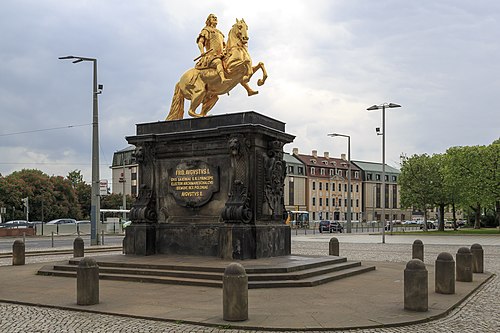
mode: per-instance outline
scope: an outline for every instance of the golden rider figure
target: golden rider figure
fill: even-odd
[[[216,27],[218,22],[217,18],[214,14],[210,14],[206,21],[206,26],[201,31],[196,41],[197,44],[201,53],[199,61],[196,63],[195,68],[200,69],[215,67],[222,83],[229,81],[225,76],[225,75],[221,58],[223,57],[225,49],[224,35]]]

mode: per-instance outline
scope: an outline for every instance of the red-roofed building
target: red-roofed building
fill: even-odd
[[[320,157],[314,149],[311,155],[299,154],[298,148],[294,148],[292,154],[304,164],[307,179],[306,188],[307,207],[310,221],[323,220],[332,220],[347,221],[348,162],[344,153],[340,158],[330,157],[327,151]],[[355,165],[351,163],[351,220],[358,221],[362,219],[362,207],[361,203],[362,193],[362,185],[361,170]]]

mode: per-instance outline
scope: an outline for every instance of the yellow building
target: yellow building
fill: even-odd
[[[298,148],[294,148],[292,155],[301,161],[304,166],[307,179],[305,186],[306,205],[310,221],[323,220],[347,221],[348,191],[348,161],[343,153],[340,158],[330,157],[328,152],[324,152],[323,156],[318,156],[317,151],[313,150],[311,155],[299,154]],[[362,182],[360,169],[355,165],[351,163],[351,221],[357,221],[362,219],[362,201]]]

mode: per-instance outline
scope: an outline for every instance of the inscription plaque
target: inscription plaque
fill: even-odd
[[[168,185],[169,191],[173,196],[179,205],[187,207],[199,207],[207,203],[212,197],[213,193],[219,191],[219,171],[217,166],[212,166],[200,160],[193,160],[180,163],[174,168],[169,173]]]

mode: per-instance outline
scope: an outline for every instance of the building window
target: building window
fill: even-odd
[[[325,183],[325,190],[328,191],[329,187],[329,183],[327,183],[329,182]]]
[[[304,175],[304,168],[300,166],[297,167],[298,172],[296,172],[300,175]]]
[[[329,175],[332,176],[334,175],[334,169],[330,169],[329,171]]]
[[[380,174],[376,174],[376,180],[379,181],[380,181],[381,177]]]
[[[323,168],[320,169],[320,174],[323,175],[325,175],[325,169]]]
[[[288,168],[288,172],[291,174],[295,173],[294,172],[294,167],[293,166],[289,166]]]
[[[322,207],[323,201],[322,203],[322,198],[319,198],[319,206]]]
[[[338,206],[341,207],[342,207],[342,200],[340,197],[338,201]]]
[[[387,175],[385,175],[385,181],[388,181],[389,180],[389,176]]]
[[[322,188],[322,182],[319,182],[319,189],[321,192]]]
[[[293,177],[289,177],[291,178],[289,182],[289,205],[294,205],[294,184]]]
[[[347,198],[345,198],[344,201],[344,207],[347,207],[348,203]]]
[[[356,207],[359,207],[359,199],[356,199]]]
[[[315,190],[316,188],[316,184],[314,180],[312,183],[312,190]]]
[[[312,199],[312,205],[315,206],[316,204],[316,199],[314,196]]]
[[[329,198],[325,198],[325,203],[328,208],[329,205]]]
[[[344,184],[344,192],[347,192],[347,184]]]
[[[372,178],[372,174],[371,173],[367,173],[366,176],[367,180],[370,180],[371,182]]]
[[[397,182],[397,176],[392,176],[392,180],[393,182]]]
[[[337,169],[337,174],[338,176],[342,176],[342,170],[341,169]]]
[[[397,208],[397,185],[393,185],[392,196],[392,208]]]
[[[354,174],[354,178],[359,179],[359,171],[355,171]]]
[[[315,168],[313,167],[310,168],[311,174],[311,175],[315,175]]]
[[[340,182],[338,185],[338,191],[341,192],[342,190],[342,186],[341,188],[342,184]]]
[[[359,186],[360,185],[356,184],[356,192],[359,192]]]

